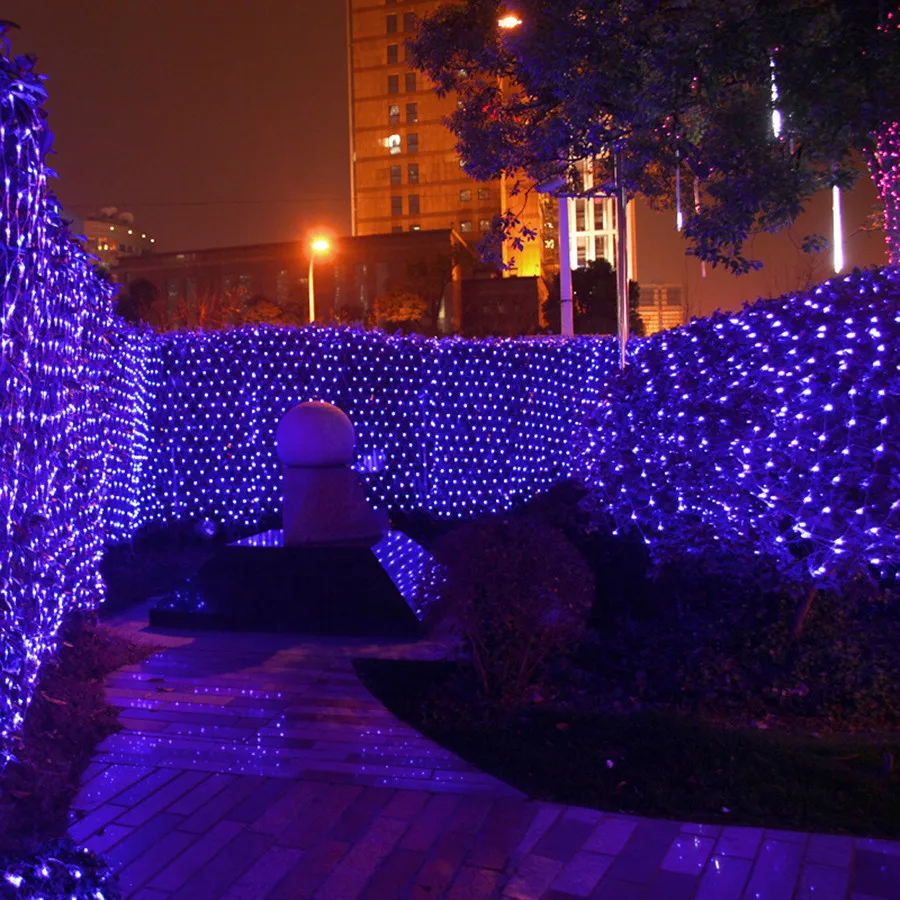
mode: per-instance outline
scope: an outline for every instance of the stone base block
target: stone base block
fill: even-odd
[[[278,545],[247,541],[226,546],[179,589],[161,600],[150,612],[150,625],[160,627],[214,630],[269,631],[348,636],[415,638],[424,633],[420,620],[369,546],[281,546],[281,534],[275,531]]]

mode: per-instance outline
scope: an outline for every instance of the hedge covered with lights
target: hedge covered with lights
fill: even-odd
[[[103,551],[107,416],[104,386],[107,380],[108,334],[113,323],[109,286],[98,277],[85,253],[71,239],[46,182],[50,173],[43,162],[51,141],[41,108],[46,93],[28,58],[9,59],[0,52],[0,164],[3,181],[0,204],[0,476],[0,765],[10,757],[13,734],[20,729],[41,662],[53,648],[55,636],[67,611],[94,606],[103,596],[98,564]]]
[[[608,339],[430,340],[342,328],[286,328],[259,326],[230,331],[169,333],[154,339],[134,335],[122,337],[122,353],[116,362],[121,418],[114,430],[119,439],[109,507],[111,535],[126,537],[142,526],[197,519],[251,525],[280,510],[281,472],[275,453],[274,432],[280,417],[297,402],[314,399],[336,403],[351,417],[357,434],[357,465],[376,505],[410,510],[423,509],[442,516],[463,516],[507,508],[548,486],[571,470],[571,435],[577,421],[594,405],[616,363],[615,343]]]
[[[852,273],[797,296],[757,302],[739,314],[718,314],[648,340],[625,377],[612,380],[603,402],[589,416],[578,437],[578,473],[590,489],[588,501],[596,524],[619,531],[639,529],[657,566],[683,557],[749,553],[774,558],[780,577],[799,585],[844,588],[860,576],[896,584],[900,541],[900,269]]]

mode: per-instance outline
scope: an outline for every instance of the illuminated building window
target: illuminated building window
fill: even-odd
[[[388,148],[391,155],[395,155],[401,153],[401,138],[399,134],[392,134],[385,140],[385,144]]]
[[[407,135],[407,152],[412,153],[418,152],[419,148],[418,135],[417,133],[411,133]]]
[[[481,232],[486,232],[490,230],[491,224],[491,220],[486,218],[479,219],[479,228]]]
[[[414,232],[420,231],[421,230],[421,226],[417,224],[414,224],[409,226],[409,231]]]
[[[399,44],[391,44],[387,46],[387,64],[396,64],[399,60]]]
[[[400,109],[399,104],[391,104],[389,107],[389,124],[395,125],[400,123]]]
[[[408,12],[410,13],[404,13],[403,18],[403,28],[404,32],[410,32],[415,30],[416,24],[416,18],[414,13]]]
[[[398,16],[395,14],[391,14],[386,17],[386,29],[388,34],[393,34],[397,33],[398,29]]]
[[[408,164],[407,180],[409,184],[419,184],[419,168],[418,164]]]
[[[391,196],[391,216],[398,216],[402,215],[402,197],[398,196]]]
[[[407,93],[412,93],[416,91],[416,72],[407,72],[405,75],[405,89]]]
[[[408,198],[408,211],[410,215],[418,215],[420,212],[420,198],[418,194],[410,194]]]
[[[472,199],[472,193],[470,189],[464,189],[459,191],[459,198],[460,202],[470,202]]]
[[[388,76],[388,94],[399,94],[399,75],[394,74]]]
[[[469,220],[465,220],[460,223],[460,231],[465,233],[472,232],[473,228],[473,223]]]
[[[392,165],[390,168],[390,184],[395,185],[401,184],[401,166],[397,165]]]
[[[406,123],[414,123],[418,122],[417,103],[406,103]]]
[[[478,200],[482,201],[491,200],[491,193],[490,189],[486,188],[479,188],[477,194]]]

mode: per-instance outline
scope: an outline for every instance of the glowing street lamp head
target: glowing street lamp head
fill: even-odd
[[[311,242],[310,246],[313,251],[319,253],[327,252],[330,248],[330,244],[327,238],[323,237],[316,237]]]
[[[500,28],[505,29],[513,29],[521,25],[522,21],[518,16],[513,13],[509,13],[500,18],[497,23]]]

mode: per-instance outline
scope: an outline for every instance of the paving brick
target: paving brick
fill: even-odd
[[[757,828],[730,826],[725,827],[715,846],[714,853],[719,856],[731,856],[749,859],[755,859],[761,845],[764,830]]]
[[[612,816],[608,816],[600,820],[595,826],[591,834],[585,842],[582,849],[593,852],[611,855],[617,855],[627,843],[637,825],[636,821]]]
[[[741,897],[752,867],[752,861],[738,856],[721,856],[715,855],[710,861],[702,877],[696,900],[724,900],[724,898],[737,898]]]
[[[702,872],[711,852],[715,842],[714,838],[684,833],[676,837],[661,864],[661,868],[666,871],[694,875],[698,875]]]
[[[320,842],[324,835],[329,835],[333,825],[340,819],[344,812],[362,792],[362,788],[356,786],[340,785],[322,785],[320,790],[310,796],[302,814],[292,822],[286,825],[278,835],[278,844],[299,849],[310,849]]]
[[[162,769],[156,768],[127,789],[116,795],[115,799],[117,804],[130,808],[135,806],[177,777],[181,773],[168,769]]]
[[[849,878],[849,868],[838,868],[817,863],[809,863],[804,865],[801,871],[800,884],[793,900],[846,900]]]
[[[421,811],[428,799],[428,795],[420,791],[401,790],[396,792],[394,796],[382,812],[382,816],[410,820]]]
[[[533,852],[539,856],[556,859],[565,863],[569,862],[581,848],[592,834],[595,827],[589,823],[561,817],[555,821],[534,846]]]
[[[231,887],[221,900],[266,900],[271,892],[288,871],[298,862],[302,855],[302,851],[291,848],[273,846],[268,849]]]
[[[173,900],[220,900],[231,888],[272,845],[272,840],[269,836],[244,830],[226,845],[199,871],[185,882],[181,888],[173,894]],[[237,823],[223,822],[219,825],[237,825]]]
[[[175,830],[164,835],[144,851],[118,873],[120,884],[125,891],[133,891],[145,885],[147,881],[190,845],[197,836]]]
[[[652,880],[642,895],[642,900],[693,900],[700,883],[700,877],[696,875],[691,875],[678,872],[660,871]]]
[[[812,834],[807,845],[805,861],[809,863],[815,863],[833,866],[849,867],[853,851],[853,838],[848,836],[830,835],[822,835]]]
[[[385,900],[385,898],[398,898],[404,895],[425,860],[425,854],[417,851],[394,849],[382,862],[359,894],[359,900]]]
[[[335,867],[332,873],[315,893],[316,900],[354,900],[359,894],[380,863],[394,847],[408,827],[407,823],[394,819],[380,818],[375,820],[360,840],[355,843]]]
[[[791,900],[797,884],[804,847],[802,843],[765,840],[754,864],[744,896],[750,900],[759,895],[769,900]]]
[[[560,809],[554,805],[550,804],[539,803],[530,824],[523,837],[512,854],[510,863],[511,867],[517,866],[533,848],[542,835],[546,832],[561,813]]]
[[[528,855],[518,867],[503,890],[503,896],[514,898],[518,900],[538,900],[550,887],[563,868],[563,864],[557,860],[541,857],[534,855]]]
[[[245,830],[241,824],[222,820],[213,825],[208,831],[200,835],[181,831],[189,839],[184,851],[170,860],[149,883],[150,887],[161,890],[174,891],[178,889],[191,877],[205,867],[216,854],[237,835]]]
[[[446,900],[487,900],[498,896],[503,879],[501,873],[494,871],[463,866],[459,871],[449,890],[446,895]]]
[[[854,855],[854,864],[850,890],[861,893],[869,894],[889,900],[900,900],[900,856],[864,850],[857,850]]]
[[[106,804],[95,809],[70,826],[68,831],[73,840],[80,842],[85,840],[91,835],[98,831],[126,811],[125,807],[110,804]]]
[[[598,854],[586,851],[578,851],[556,878],[552,885],[552,889],[578,897],[589,897],[613,861],[614,856]]]
[[[205,773],[189,772],[183,772],[142,800],[131,807],[116,820],[123,825],[138,826],[149,820],[153,815],[164,810],[173,802],[182,796],[206,777]]]
[[[250,823],[253,830],[276,835],[287,824],[303,812],[310,797],[316,792],[316,785],[301,784],[283,779],[269,779],[259,790],[250,795],[227,814],[229,820]]]
[[[331,829],[330,838],[337,841],[346,841],[352,843],[366,833],[382,810],[393,797],[393,791],[385,788],[366,787],[352,802],[344,811]]]
[[[87,840],[82,842],[84,846],[95,853],[102,855],[106,853],[109,849],[133,831],[131,828],[114,824],[110,824],[105,826],[99,831]]]
[[[245,798],[259,789],[265,781],[264,777],[253,775],[246,775],[237,778],[186,818],[182,826],[183,830],[199,833],[205,832]]]
[[[423,851],[427,851],[440,833],[460,801],[458,797],[450,795],[433,795],[420,813],[412,819],[411,826],[400,844],[402,849]]]
[[[85,780],[72,804],[72,808],[78,810],[92,811],[142,779],[152,771],[148,766],[109,765],[104,767],[102,771],[89,780]]]
[[[168,811],[187,816],[195,812],[214,796],[235,780],[235,776],[219,773],[205,775],[204,779],[170,806]]]
[[[640,900],[644,890],[643,886],[633,883],[613,879],[603,878],[598,886],[590,896],[590,900]]]
[[[651,820],[641,820],[635,827],[627,843],[610,866],[608,876],[613,879],[639,883],[648,883],[652,880],[674,841],[680,835],[680,827],[677,823]]]
[[[347,852],[350,845],[344,842],[324,841],[308,852],[304,852],[297,864],[281,879],[266,900],[297,900],[311,897]]]
[[[115,870],[120,870],[130,863],[146,850],[151,847],[165,835],[177,828],[183,821],[182,817],[167,813],[160,813],[117,843],[107,855],[106,862]]]

